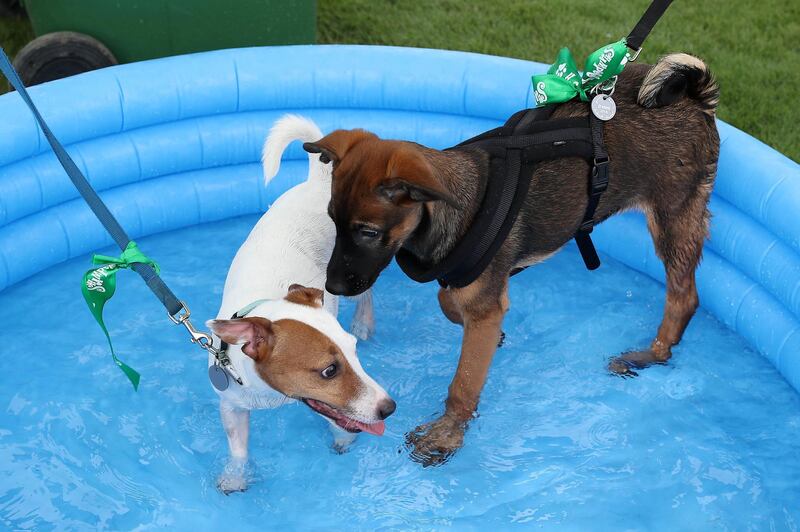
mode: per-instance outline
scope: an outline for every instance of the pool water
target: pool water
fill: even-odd
[[[414,285],[394,265],[381,276],[375,288],[377,335],[358,347],[364,368],[398,401],[383,438],[362,434],[346,455],[332,453],[327,424],[301,404],[253,413],[251,435],[252,484],[248,492],[224,496],[214,486],[228,453],[215,395],[206,378],[206,355],[188,343],[183,331],[169,323],[161,307],[134,273],[120,273],[118,295],[107,305],[106,318],[119,356],[143,374],[140,390],[135,394],[122,373],[112,364],[104,337],[81,300],[79,281],[90,259],[72,260],[0,293],[0,317],[4,332],[0,376],[0,528],[91,530],[98,529],[249,530],[292,527],[296,529],[451,528],[471,530],[521,528],[593,530],[797,530],[800,520],[800,397],[766,360],[708,314],[698,311],[670,365],[648,369],[632,380],[606,374],[607,358],[624,350],[647,345],[661,318],[664,287],[606,257],[602,269],[587,273],[574,247],[570,246],[550,260],[513,278],[510,310],[505,321],[506,343],[497,353],[476,419],[466,435],[464,448],[445,466],[425,469],[410,460],[403,446],[404,433],[440,413],[459,352],[460,329],[440,315],[434,284]],[[160,262],[167,283],[190,304],[199,324],[216,313],[228,264],[257,218],[246,217],[141,239],[140,248]],[[340,318],[348,325],[354,306],[345,302]]]

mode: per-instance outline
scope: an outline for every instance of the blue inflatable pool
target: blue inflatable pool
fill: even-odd
[[[388,138],[409,139],[440,149],[500,124],[515,111],[533,105],[529,77],[547,66],[525,61],[458,52],[383,47],[301,46],[218,51],[114,67],[33,88],[30,92],[49,124],[123,225],[162,266],[167,282],[206,318],[215,312],[227,263],[255,219],[239,217],[261,213],[285,190],[306,177],[306,155],[297,145],[287,152],[281,174],[267,190],[263,187],[258,160],[267,129],[287,111],[310,116],[324,129],[362,127]],[[167,413],[147,415],[148,399],[133,399],[122,378],[105,357],[104,339],[81,306],[77,277],[64,281],[89,263],[66,262],[107,247],[111,241],[64,174],[32,116],[16,94],[0,95],[0,285],[4,323],[10,337],[2,366],[0,412],[0,456],[9,464],[0,485],[0,523],[14,528],[43,525],[130,528],[142,523],[176,527],[225,526],[230,512],[248,516],[249,526],[258,526],[259,513],[238,500],[227,505],[207,492],[211,477],[202,480],[204,495],[192,503],[169,495],[169,483],[163,479],[145,487],[136,484],[138,465],[145,464],[140,444],[149,422],[159,420],[166,436],[174,428]],[[800,166],[732,126],[719,122],[722,143],[717,181],[711,204],[712,226],[697,280],[704,315],[696,318],[713,335],[738,348],[762,354],[796,391],[800,386]],[[463,482],[473,497],[487,481],[497,499],[482,515],[498,524],[544,522],[592,526],[593,520],[570,521],[574,507],[548,512],[512,504],[537,474],[515,475],[498,453],[477,482],[459,460],[428,476],[405,461],[386,470],[373,447],[345,458],[324,455],[338,467],[350,468],[352,482],[323,495],[352,501],[355,526],[478,526],[489,521],[461,521],[451,504],[464,509],[472,498],[450,499],[444,493]],[[143,301],[138,324],[124,324],[139,337],[118,340],[128,362],[143,372],[142,397],[148,395],[147,378],[171,397],[182,394],[176,381],[188,381],[206,406],[188,410],[182,421],[203,419],[210,435],[184,447],[200,453],[224,444],[221,430],[215,423],[212,392],[205,393],[203,358],[183,344],[183,334],[160,323],[166,318],[149,294],[130,287],[130,297]],[[580,260],[569,246],[547,278],[556,282],[561,267],[574,269],[575,294],[584,293],[594,305],[608,300],[610,292],[590,290],[594,283],[625,284],[655,295],[642,308],[661,305],[658,282],[664,277],[641,214],[627,212],[604,223],[594,232],[608,272],[579,272]],[[51,485],[43,477],[61,474],[52,466],[35,481],[22,474],[45,466],[21,436],[26,428],[61,419],[65,427],[38,443],[80,470],[111,459],[101,451],[57,451],[75,423],[87,430],[64,402],[74,388],[95,397],[105,416],[125,415],[130,423],[93,422],[95,439],[112,438],[106,431],[125,435],[108,453],[120,452],[128,462],[97,469],[111,487],[129,483],[123,503],[82,487],[82,475]],[[264,455],[261,481],[269,487],[256,501],[277,511],[308,495],[311,483],[286,491],[271,480],[282,467]],[[380,512],[365,509],[366,501],[386,488],[371,482],[371,467],[391,476],[412,474],[418,494],[391,495]],[[790,409],[783,414],[786,439],[800,435],[799,402],[775,373],[769,389]],[[383,381],[399,398],[395,447],[414,424],[434,412],[402,414],[403,386],[388,369]],[[290,460],[284,447],[277,455],[299,466],[316,444],[270,421],[261,427],[301,442]],[[293,507],[299,514],[276,523],[323,527],[349,523],[346,514],[331,510],[331,521],[312,519],[307,507]],[[188,362],[148,366],[134,347],[146,343],[146,352],[157,356],[156,344],[168,336],[173,359]],[[85,342],[94,346],[62,369],[73,380],[61,382],[41,359],[79,352]],[[764,512],[779,528],[797,526],[798,510],[787,502]],[[546,455],[559,456],[556,438],[539,449],[540,455],[524,463],[545,475],[552,467]],[[439,408],[458,341],[451,341],[438,388],[425,408]],[[617,438],[607,424],[589,423],[589,446]],[[366,353],[377,358],[409,337],[381,337]],[[424,516],[417,519],[396,496],[423,498]],[[524,335],[538,330],[522,311],[510,324]],[[385,292],[404,298],[393,284],[416,290],[394,270]],[[87,364],[110,367],[85,378],[69,368]],[[56,405],[29,412],[56,389],[64,396]],[[674,526],[703,526],[723,517],[698,510],[709,522],[671,521]],[[48,336],[46,353],[25,343],[31,334]],[[188,268],[203,272],[209,255],[216,255],[212,276],[189,275]],[[517,286],[539,286],[534,269],[520,276]],[[652,368],[641,380],[667,378],[668,368]],[[797,501],[798,487],[781,483],[785,499]],[[624,512],[610,512],[609,527],[626,523]],[[214,499],[213,515],[204,521],[202,500]],[[788,472],[800,470],[797,453],[783,464]],[[687,336],[702,344],[704,331],[693,325]],[[585,379],[605,377],[601,359]],[[629,340],[644,342],[654,327],[649,325]],[[551,484],[551,496],[571,485],[568,479]],[[179,470],[192,468],[177,458],[165,461]],[[753,501],[762,496],[763,483],[750,487]],[[645,529],[653,522],[637,513],[634,522]],[[283,470],[277,477],[291,484],[299,478]],[[731,527],[744,522],[728,515],[721,521]],[[686,381],[672,395],[686,399]],[[33,416],[28,424],[16,417],[26,410]],[[380,375],[382,362],[364,362]],[[468,439],[464,457],[480,443]],[[49,328],[39,322],[52,318],[61,325]],[[192,492],[187,479],[177,490]],[[525,446],[509,434],[508,444]],[[122,284],[140,284],[133,275]]]

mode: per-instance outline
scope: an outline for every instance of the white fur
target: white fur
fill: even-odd
[[[293,141],[308,142],[315,142],[323,137],[323,133],[315,123],[307,118],[296,115],[287,114],[276,122],[271,129],[262,151],[262,161],[265,185],[269,185],[270,182],[278,173],[283,152]],[[313,164],[319,161],[319,155],[309,154],[309,180],[326,179],[330,183],[331,170],[329,165]]]
[[[338,297],[325,292],[323,309],[290,303],[284,300],[290,285],[294,283],[324,290],[327,263],[331,255],[335,238],[335,226],[326,213],[331,191],[331,165],[321,164],[318,154],[309,154],[309,176],[307,180],[284,193],[260,219],[236,254],[227,276],[218,319],[230,319],[233,314],[254,301],[262,299],[272,300],[256,307],[248,315],[274,320],[286,318],[299,320],[323,332],[338,346],[362,382],[360,395],[352,399],[351,408],[355,418],[368,423],[375,421],[376,403],[389,397],[384,390],[364,372],[356,355],[356,339],[342,329],[337,320]],[[246,488],[242,463],[246,462],[249,430],[249,413],[250,409],[273,408],[292,401],[267,385],[256,373],[254,362],[242,352],[240,346],[231,345],[227,353],[245,383],[241,387],[233,381],[226,391],[219,392],[221,418],[228,437],[231,460],[219,481],[220,488],[228,493]],[[266,184],[278,173],[282,153],[292,141],[313,142],[324,136],[313,121],[294,115],[287,115],[275,123],[264,145],[262,160]],[[371,298],[359,298],[354,329],[362,332],[372,330]],[[331,422],[336,449],[340,451],[353,440],[353,436]]]

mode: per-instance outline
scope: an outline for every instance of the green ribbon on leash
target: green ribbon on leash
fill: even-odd
[[[126,269],[135,263],[142,263],[151,265],[158,275],[160,270],[157,264],[142,253],[134,241],[130,241],[125,250],[119,257],[115,257],[100,255],[93,255],[93,264],[100,267],[89,269],[84,275],[82,285],[82,293],[89,308],[107,338],[113,360],[131,382],[135,390],[139,390],[140,374],[122,361],[115,354],[111,340],[103,319],[103,310],[105,303],[113,297],[116,287],[116,273],[121,269]]]
[[[582,76],[578,70],[570,50],[566,47],[561,49],[558,54],[555,62],[544,75],[532,75],[532,84],[537,105],[560,103],[566,102],[578,97],[583,101],[589,101],[588,92],[596,86],[618,75],[630,59],[625,38],[598,49],[587,58]]]

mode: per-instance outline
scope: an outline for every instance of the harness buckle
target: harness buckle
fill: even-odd
[[[608,167],[609,163],[609,156],[601,156],[599,157],[594,157],[591,178],[591,193],[593,196],[602,194],[607,188],[609,180],[609,171]]]

